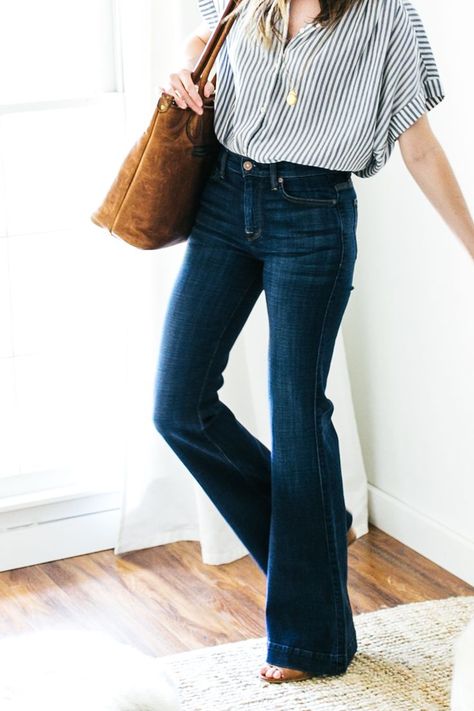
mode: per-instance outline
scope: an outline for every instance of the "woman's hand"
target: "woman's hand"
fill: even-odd
[[[199,114],[203,114],[202,101],[198,91],[198,85],[193,83],[191,76],[191,70],[187,68],[182,68],[178,72],[169,74],[169,88],[159,87],[165,92],[173,96],[178,106],[184,109],[188,107],[192,109]],[[204,87],[204,95],[207,99],[214,91],[214,84],[209,80]]]

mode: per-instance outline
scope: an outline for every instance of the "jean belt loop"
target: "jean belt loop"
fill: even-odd
[[[228,153],[225,147],[221,147],[221,153],[219,161],[219,173],[221,178],[223,179],[225,178],[225,174],[228,155]]]
[[[269,164],[270,172],[271,189],[273,190],[277,190],[278,186],[277,180],[278,174],[277,167],[277,163],[274,162]]]

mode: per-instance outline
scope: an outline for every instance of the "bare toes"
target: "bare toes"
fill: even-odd
[[[270,664],[266,664],[260,669],[260,673],[268,678],[282,678],[282,672],[280,668],[274,665]]]

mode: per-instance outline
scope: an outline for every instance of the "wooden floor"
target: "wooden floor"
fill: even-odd
[[[116,557],[111,550],[0,573],[0,636],[51,628],[99,629],[150,654],[158,656],[200,647],[265,635],[264,615],[265,577],[249,556],[229,564],[214,566],[202,564],[199,543],[184,541],[144,550]],[[349,578],[353,614],[409,602],[444,598],[455,595],[474,595],[473,588],[372,526],[369,533],[357,540],[349,549],[350,569]]]

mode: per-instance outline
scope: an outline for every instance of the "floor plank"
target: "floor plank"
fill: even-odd
[[[202,564],[199,542],[182,541],[117,556],[110,550],[0,573],[0,637],[40,629],[99,629],[150,654],[158,656],[200,647],[264,636],[265,577],[248,555],[226,565],[214,566]],[[354,614],[410,602],[474,594],[474,588],[371,525],[369,533],[357,540],[349,549],[349,588]]]

